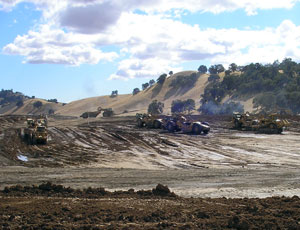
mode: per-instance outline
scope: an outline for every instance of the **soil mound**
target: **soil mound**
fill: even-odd
[[[108,191],[101,187],[99,188],[93,188],[89,187],[85,189],[75,189],[61,185],[52,184],[51,182],[47,182],[39,185],[25,186],[17,185],[9,187],[5,187],[4,190],[0,190],[0,195],[5,196],[13,196],[20,197],[37,196],[56,197],[89,198],[117,197],[177,197],[175,193],[171,192],[169,188],[166,186],[159,184],[151,190],[140,190],[136,192],[132,188],[127,191],[116,191],[112,192]]]

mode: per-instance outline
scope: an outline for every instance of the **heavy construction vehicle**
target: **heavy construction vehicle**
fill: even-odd
[[[140,127],[154,128],[158,129],[162,127],[162,119],[160,115],[146,114],[147,113],[141,114],[142,113],[137,113],[136,116],[137,126]]]
[[[90,117],[90,118],[95,117],[97,117],[100,112],[101,111],[96,111],[92,112],[84,112],[80,117],[84,118],[85,119],[86,119]]]
[[[113,108],[106,108],[98,107],[98,110],[100,113],[103,112],[103,117],[110,117],[114,115],[114,113],[112,109]]]
[[[234,123],[234,127],[235,129],[248,130],[253,130],[253,125],[257,125],[258,121],[254,116],[247,112],[242,114],[243,113],[235,112],[233,114],[232,122]]]
[[[112,109],[113,108],[109,108],[105,109],[107,108],[98,107],[97,111],[89,112],[85,112],[79,117],[86,118],[84,119],[89,118],[96,117],[102,112],[103,112],[102,116],[105,117],[110,117],[114,115],[114,113]]]
[[[38,143],[45,144],[47,143],[48,136],[47,127],[47,123],[45,119],[39,119],[35,120],[30,118],[31,119],[27,119],[27,127],[23,129],[25,130],[23,132],[24,138],[28,144],[30,144],[34,145]]]
[[[243,114],[239,113],[235,113],[234,112],[233,117],[234,128],[241,130],[247,130],[260,132],[265,133],[275,133],[279,134],[282,133],[283,129],[289,126],[289,122],[287,120],[278,118],[277,114],[272,114],[265,116],[255,117],[255,116],[248,113]]]
[[[175,115],[167,121],[166,128],[169,132],[173,132],[180,131],[188,133],[198,134],[197,135],[202,133],[206,134],[210,131],[210,127],[208,123],[206,122],[197,121],[193,120],[188,120],[185,116],[181,115]]]

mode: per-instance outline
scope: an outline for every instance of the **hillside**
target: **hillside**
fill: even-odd
[[[36,115],[41,114],[50,114],[60,109],[64,105],[61,103],[56,103],[41,99],[25,99],[22,106],[16,106],[15,102],[0,108],[0,114],[7,114],[5,115],[12,114],[23,115],[32,114]],[[38,108],[33,105],[37,102],[41,102],[42,103],[41,107]]]
[[[62,108],[56,112],[56,114],[65,115],[74,115],[78,116],[87,111],[96,111],[99,106],[103,108],[112,108],[116,114],[120,114],[133,115],[136,113],[142,113],[147,112],[148,105],[154,100],[157,100],[164,103],[164,114],[171,114],[171,105],[172,101],[178,99],[183,100],[190,99],[194,99],[196,103],[196,108],[199,108],[200,104],[200,95],[204,93],[204,90],[207,84],[208,74],[201,75],[195,71],[183,71],[185,72],[180,72],[166,78],[166,79],[162,85],[158,83],[154,84],[153,86],[142,91],[135,95],[130,94],[124,95],[119,95],[116,97],[112,98],[108,96],[104,96],[89,98],[72,102],[66,105]],[[177,89],[172,88],[170,85],[173,79],[183,77],[189,76],[194,73],[197,74],[197,80],[194,86],[190,88],[180,87]],[[125,110],[129,113],[124,113]]]
[[[257,63],[244,66],[238,66],[232,63],[226,71],[222,65],[214,65],[209,68],[209,74],[196,71],[185,71],[170,75],[162,74],[153,85],[141,91],[134,94],[117,95],[113,97],[109,96],[102,96],[83,99],[66,104],[57,103],[55,99],[46,101],[41,99],[36,99],[25,96],[21,93],[10,90],[2,90],[0,96],[0,114],[50,114],[54,113],[58,115],[69,116],[79,116],[84,113],[97,111],[98,107],[107,108],[112,108],[116,115],[133,115],[146,112],[150,103],[155,100],[164,103],[164,114],[170,114],[172,102],[176,100],[184,101],[188,99],[193,99],[195,103],[196,113],[209,114],[229,114],[235,111],[250,111],[281,112],[283,111],[296,114],[300,113],[300,64],[293,61],[287,58],[282,61],[264,65]],[[41,103],[37,107],[36,103]]]
[[[32,99],[27,97],[23,99],[23,105],[18,107],[15,102],[10,103],[0,108],[0,114],[19,114],[23,115],[28,114],[48,114],[54,111],[56,115],[71,116],[80,116],[82,113],[87,112],[97,111],[98,107],[107,108],[112,108],[116,115],[134,115],[137,113],[142,113],[147,112],[148,105],[154,100],[157,100],[164,103],[164,114],[170,114],[172,101],[177,100],[182,100],[193,99],[196,104],[196,109],[200,108],[200,102],[201,96],[204,92],[209,82],[208,83],[209,74],[201,74],[196,71],[183,71],[167,77],[163,83],[164,84],[156,83],[150,87],[134,95],[131,94],[119,95],[115,97],[103,96],[88,98],[75,101],[66,104],[50,102],[42,99]],[[253,111],[252,100],[248,98],[241,104],[245,104],[245,110]],[[190,85],[180,82],[184,79],[191,79],[193,75],[193,81]],[[38,101],[42,102],[42,106],[39,108],[35,108],[34,103]],[[220,74],[221,80],[224,76],[224,72]]]
[[[103,97],[90,98],[70,103],[60,110],[57,111],[58,114],[67,115],[79,115],[87,111],[95,111],[98,106],[106,108],[111,108],[118,114],[122,114],[126,111],[130,114],[146,112],[149,104],[154,100],[156,100],[164,103],[164,114],[171,114],[171,105],[174,100],[182,100],[193,99],[196,104],[196,109],[200,108],[200,112],[204,114],[229,114],[233,111],[247,111],[251,112],[255,111],[276,112],[300,113],[300,64],[293,61],[289,57],[280,62],[276,61],[272,64],[266,64],[254,63],[244,66],[238,66],[232,63],[226,71],[221,64],[211,66],[209,69],[209,74],[201,74],[195,71],[186,71],[177,73],[168,77],[163,81],[159,81],[151,87],[134,95],[122,95],[112,98],[107,96]]]

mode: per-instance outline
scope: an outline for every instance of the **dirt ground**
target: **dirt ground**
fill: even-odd
[[[239,229],[243,230],[250,229],[299,229],[300,214],[300,199],[296,196],[290,198],[286,197],[276,197],[261,199],[256,198],[248,199],[206,198],[180,198],[170,191],[168,187],[159,184],[151,190],[140,190],[136,192],[132,189],[128,191],[107,192],[104,188],[78,190],[48,183],[37,186],[17,186],[6,188],[1,192],[0,219],[0,226],[4,229]]]
[[[300,229],[299,207],[300,177],[299,141],[300,129],[300,117],[287,117],[292,126],[279,135],[263,134],[231,130],[230,117],[212,116],[199,118],[208,121],[211,125],[211,132],[207,135],[194,135],[179,133],[171,134],[161,130],[136,128],[134,117],[99,118],[90,120],[58,117],[49,119],[49,135],[48,144],[31,146],[24,142],[20,136],[20,130],[24,126],[25,116],[0,116],[0,186],[1,192],[0,221],[3,229],[152,229]],[[37,185],[50,182],[75,189],[104,188],[109,194],[105,196],[88,197],[76,194],[62,195],[27,191],[24,187],[17,187],[18,193],[7,192],[6,186],[28,186]],[[178,197],[169,196],[163,197],[151,194],[139,194],[131,193],[119,196],[109,193],[118,190],[127,191],[131,189],[145,191],[154,188],[159,183],[168,186]],[[48,226],[49,220],[55,225]]]

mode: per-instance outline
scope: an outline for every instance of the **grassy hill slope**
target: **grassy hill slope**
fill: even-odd
[[[63,104],[61,103],[48,102],[47,100],[39,99],[25,99],[22,106],[17,106],[16,103],[11,103],[7,105],[0,108],[0,114],[6,114],[4,115],[12,114],[23,115],[32,114],[36,115],[41,114],[47,114],[51,113],[51,110],[55,112],[63,107]],[[42,107],[36,108],[33,103],[38,102],[38,101],[42,103]]]
[[[154,100],[157,100],[164,103],[164,113],[166,114],[171,113],[171,105],[172,101],[178,99],[183,100],[190,99],[194,99],[196,103],[196,108],[200,107],[200,95],[203,94],[207,81],[209,75],[205,74],[199,76],[193,87],[189,88],[184,86],[184,85],[177,89],[172,88],[170,85],[173,79],[179,77],[183,77],[191,75],[193,73],[200,74],[195,71],[183,71],[185,72],[180,72],[166,78],[165,82],[161,85],[157,83],[143,91],[142,91],[135,95],[130,94],[124,95],[118,95],[117,97],[103,96],[84,99],[72,102],[59,109],[56,113],[62,115],[73,115],[80,116],[83,112],[92,111],[96,111],[99,106],[103,108],[112,108],[116,114],[122,114],[131,115],[136,113],[140,113],[147,112],[148,105]],[[124,113],[125,110],[129,113]]]

